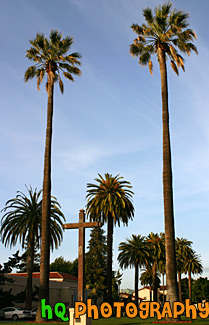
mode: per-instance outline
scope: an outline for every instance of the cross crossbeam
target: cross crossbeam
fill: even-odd
[[[98,226],[98,222],[80,222],[78,223],[68,223],[63,225],[63,228],[66,229],[71,229],[82,228],[86,228],[97,227]]]

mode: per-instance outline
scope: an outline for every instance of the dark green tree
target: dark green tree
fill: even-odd
[[[134,208],[132,202],[132,198],[133,192],[130,190],[132,187],[130,183],[131,182],[123,181],[123,177],[116,175],[115,177],[110,174],[106,173],[104,178],[99,174],[99,178],[96,178],[97,184],[87,183],[87,204],[86,211],[87,215],[91,220],[95,220],[107,223],[107,280],[108,294],[107,298],[108,302],[112,305],[112,261],[113,229],[116,225],[120,226],[121,221],[125,225],[127,225],[129,220],[134,217]]]
[[[153,64],[151,59],[152,55],[156,55],[157,57],[160,70],[161,80],[162,112],[163,136],[163,185],[164,207],[165,238],[166,260],[166,275],[167,297],[168,301],[172,304],[173,302],[178,300],[177,289],[176,267],[175,248],[175,237],[174,222],[173,199],[172,172],[169,121],[168,98],[167,63],[170,59],[171,66],[177,75],[181,67],[184,71],[184,60],[178,51],[188,55],[193,51],[198,52],[195,46],[192,42],[196,35],[194,31],[189,28],[188,18],[189,14],[176,10],[172,10],[172,2],[157,6],[154,11],[149,7],[143,10],[143,15],[146,21],[142,25],[134,24],[130,27],[138,35],[130,47],[130,52],[133,57],[139,57],[139,64],[143,66],[148,65],[150,73],[152,74]]]
[[[91,230],[89,243],[88,244],[88,251],[85,256],[85,272],[86,288],[91,290],[89,296],[96,304],[97,297],[102,297],[106,298],[107,280],[107,246],[105,232],[102,228],[98,227]]]
[[[30,41],[31,47],[26,53],[26,57],[35,63],[26,70],[24,78],[25,82],[29,81],[31,79],[36,78],[38,91],[41,82],[43,81],[45,74],[47,78],[46,87],[48,100],[47,109],[47,122],[45,148],[44,168],[43,189],[42,217],[41,248],[40,282],[39,305],[37,316],[37,321],[41,321],[40,299],[46,299],[46,303],[49,303],[49,275],[50,253],[50,209],[51,187],[51,158],[52,136],[52,131],[54,92],[54,86],[56,82],[59,82],[60,92],[64,93],[64,86],[60,74],[63,73],[64,77],[73,82],[73,75],[81,76],[81,70],[76,66],[80,65],[80,54],[76,52],[69,54],[68,53],[73,43],[73,38],[68,36],[62,39],[62,34],[56,30],[52,30],[48,39],[43,34],[37,33],[36,38]]]
[[[74,261],[68,261],[64,259],[65,258],[61,256],[61,257],[56,258],[50,265],[50,271],[66,273],[76,277],[78,276],[78,261],[77,257]]]
[[[119,295],[119,290],[122,279],[123,274],[121,273],[119,269],[116,271],[113,270],[112,279],[112,290],[113,302],[118,301],[120,300]]]
[[[15,301],[15,296],[11,293],[12,289],[11,289],[8,291],[4,290],[3,288],[6,283],[12,283],[15,281],[8,277],[7,278],[7,274],[12,272],[13,269],[19,266],[19,263],[21,263],[21,256],[19,255],[19,251],[18,251],[10,257],[9,258],[7,262],[3,263],[3,265],[0,264],[0,287],[1,285],[0,292],[0,309],[9,306],[13,306],[13,305]]]
[[[183,278],[182,280],[181,278],[181,282],[182,296],[182,301],[186,301],[184,300],[189,298],[188,280],[188,278]]]
[[[16,266],[17,272],[18,273],[26,273],[27,271],[27,260],[28,252],[26,248],[26,251],[21,255],[21,259],[19,265]],[[40,253],[38,251],[38,247],[35,246],[34,253],[33,268],[33,272],[40,272]]]
[[[192,290],[193,298],[193,302],[196,303],[202,302],[202,300],[204,300],[209,301],[209,280],[206,278],[201,277],[196,280],[193,281]]]

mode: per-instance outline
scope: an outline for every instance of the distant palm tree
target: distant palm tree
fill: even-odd
[[[192,250],[191,248],[192,242],[188,240],[185,238],[176,238],[175,244],[176,250],[176,263],[178,279],[179,291],[179,299],[180,303],[182,300],[182,296],[181,279],[181,274],[184,273],[185,267],[185,261],[188,255],[190,255],[190,254]]]
[[[140,277],[140,281],[142,285],[149,285],[150,287],[150,301],[154,300],[153,299],[152,293],[153,287],[153,270],[151,266],[149,264],[146,269],[143,269]],[[159,273],[157,271],[156,274],[156,280],[157,288],[159,287],[160,283]]]
[[[118,256],[118,259],[120,267],[125,269],[129,267],[134,267],[135,269],[135,303],[137,307],[138,305],[138,291],[139,271],[139,267],[141,267],[147,265],[149,260],[149,254],[147,245],[145,239],[145,237],[140,235],[132,235],[132,237],[126,239],[126,242],[121,242],[119,245],[118,249],[120,252]]]
[[[163,239],[157,233],[155,234],[151,232],[147,237],[147,241],[149,250],[149,255],[151,256],[152,262],[153,282],[153,299],[156,303],[157,301],[157,287],[158,289],[157,280],[157,276],[158,266],[163,257],[165,256],[164,251]]]
[[[106,173],[104,178],[99,174],[99,178],[96,178],[97,184],[87,183],[87,203],[86,210],[87,216],[89,216],[91,220],[96,220],[107,223],[107,272],[108,302],[112,305],[112,255],[113,233],[113,228],[117,223],[119,227],[121,222],[125,225],[127,225],[129,220],[134,217],[134,208],[132,202],[132,198],[133,192],[130,190],[132,187],[129,182],[121,180],[124,178],[118,175],[114,176],[110,174]]]
[[[193,51],[198,52],[195,46],[192,42],[196,35],[194,31],[188,28],[188,20],[189,14],[182,11],[172,10],[172,6],[171,2],[161,5],[155,8],[154,13],[150,7],[143,10],[143,14],[146,22],[140,26],[134,23],[131,27],[137,36],[130,48],[130,52],[133,57],[139,57],[139,64],[143,66],[148,64],[151,75],[154,66],[150,57],[156,53],[160,69],[161,79],[162,109],[163,133],[163,184],[164,206],[165,230],[166,265],[166,273],[167,299],[172,303],[177,300],[177,285],[176,272],[175,249],[175,238],[174,223],[173,200],[172,177],[171,154],[169,123],[168,98],[167,65],[165,64],[170,60],[173,71],[177,74],[180,67],[184,70],[184,59],[178,52],[178,50],[189,55]]]
[[[199,257],[194,250],[190,249],[192,250],[185,256],[185,273],[188,273],[188,277],[189,295],[190,303],[192,303],[192,279],[191,275],[194,274],[201,274],[203,271],[203,267]]]
[[[73,75],[81,75],[80,69],[75,66],[80,65],[80,54],[76,52],[75,53],[67,54],[73,43],[73,38],[68,36],[62,39],[62,34],[56,30],[52,30],[48,40],[43,34],[37,33],[36,38],[30,41],[32,46],[26,53],[26,57],[36,63],[25,71],[24,81],[26,82],[33,78],[37,78],[37,87],[39,91],[40,84],[43,80],[46,72],[47,77],[46,88],[48,97],[47,112],[47,124],[46,133],[45,152],[44,167],[43,190],[42,215],[41,253],[40,276],[39,300],[46,299],[47,304],[49,297],[49,271],[50,251],[49,246],[50,237],[49,232],[51,185],[51,154],[52,132],[54,84],[58,81],[61,93],[64,93],[64,86],[59,73],[63,73],[64,77],[73,82]],[[38,312],[37,321],[41,320],[39,307]]]
[[[29,197],[18,190],[16,197],[7,201],[4,209],[3,210],[5,213],[2,218],[1,223],[1,230],[0,230],[2,241],[6,246],[15,246],[18,240],[20,241],[22,248],[26,248],[27,256],[27,273],[26,296],[26,308],[31,310],[32,300],[32,278],[35,246],[39,248],[41,236],[41,213],[42,201],[40,198],[42,191],[33,191],[31,187],[28,189]],[[51,197],[50,224],[50,245],[52,250],[60,245],[63,236],[62,223],[62,218],[65,222],[65,218],[60,209],[60,205],[55,197]]]

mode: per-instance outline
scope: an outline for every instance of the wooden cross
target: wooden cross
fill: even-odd
[[[100,223],[96,222],[85,222],[85,213],[83,209],[82,208],[79,212],[79,223],[72,223],[64,224],[63,227],[65,229],[74,229],[78,228],[79,230],[79,234],[78,253],[78,301],[84,302],[84,290],[85,260],[85,228],[98,227]]]

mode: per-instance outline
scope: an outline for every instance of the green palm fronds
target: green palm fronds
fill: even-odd
[[[31,187],[29,188],[26,186],[29,195],[27,196],[20,191],[18,191],[16,197],[7,201],[5,205],[5,208],[1,210],[4,214],[1,220],[1,227],[0,232],[2,241],[5,246],[9,246],[11,247],[17,245],[18,239],[23,249],[27,246],[32,233],[33,234],[34,242],[39,248],[41,237],[41,214],[42,202],[41,197],[42,191],[33,190]],[[52,250],[60,245],[63,237],[62,220],[65,221],[65,217],[61,211],[60,205],[55,197],[51,197],[50,224],[50,246]]]
[[[27,82],[35,77],[37,78],[37,89],[39,90],[45,75],[45,71],[47,74],[47,81],[50,75],[54,82],[58,81],[61,93],[65,92],[64,91],[64,86],[60,76],[61,73],[69,80],[73,81],[73,75],[80,76],[82,71],[77,67],[81,65],[80,61],[81,55],[77,52],[66,55],[73,43],[73,38],[68,36],[62,39],[62,33],[60,33],[56,30],[52,30],[50,34],[48,40],[42,33],[37,33],[35,39],[30,41],[30,43],[32,46],[26,53],[26,57],[31,61],[35,62],[35,65],[29,67],[26,71],[24,77],[24,81]],[[46,85],[46,89],[48,89],[47,84]]]
[[[132,198],[133,192],[130,190],[132,187],[129,182],[121,180],[124,178],[117,175],[114,177],[110,174],[106,173],[104,179],[99,173],[99,178],[94,179],[97,181],[98,185],[89,183],[87,185],[88,189],[86,199],[87,197],[87,206],[86,211],[92,220],[97,220],[99,217],[102,222],[106,222],[108,217],[109,212],[111,214],[115,224],[117,223],[120,227],[120,221],[127,225],[129,219],[132,219],[134,215],[134,208],[131,200]]]
[[[150,61],[151,57],[154,53],[158,53],[159,47],[171,61],[171,66],[177,75],[180,67],[184,72],[184,60],[178,52],[179,51],[188,55],[193,51],[198,54],[197,47],[193,44],[193,40],[197,38],[196,34],[193,30],[188,28],[188,22],[189,14],[176,10],[177,9],[172,10],[172,3],[170,2],[166,4],[160,5],[153,10],[149,7],[143,10],[143,13],[146,23],[141,25],[135,24],[131,26],[132,30],[137,34],[137,37],[130,46],[130,55],[139,57],[139,65],[148,65],[150,73],[152,74],[152,70]]]

